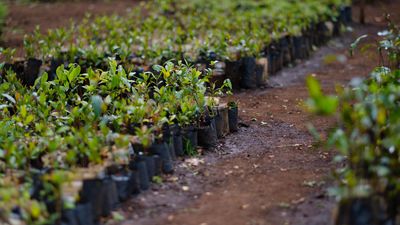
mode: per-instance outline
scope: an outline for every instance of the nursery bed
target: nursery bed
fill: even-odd
[[[136,6],[139,1],[135,0],[115,0],[111,1],[68,1],[53,3],[41,3],[21,4],[11,3],[9,6],[9,12],[3,36],[3,46],[8,47],[18,48],[18,51],[22,51],[24,35],[33,32],[36,26],[40,26],[41,30],[45,33],[48,29],[52,29],[67,26],[69,25],[71,21],[78,22],[84,18],[87,13],[95,15],[125,14],[131,8]]]
[[[386,25],[381,21],[382,7],[369,7],[367,20],[370,24],[366,26],[353,25],[354,32],[333,40],[327,46],[320,49],[309,59],[292,68],[285,69],[270,79],[274,88],[242,92],[235,94],[241,105],[240,114],[242,125],[239,133],[227,137],[215,153],[208,153],[199,159],[202,163],[198,166],[191,165],[191,161],[183,162],[176,175],[166,178],[163,184],[142,195],[127,202],[119,212],[129,220],[122,222],[113,222],[117,224],[189,224],[251,224],[268,225],[283,224],[306,225],[326,225],[332,221],[335,201],[327,196],[326,189],[334,184],[329,174],[335,166],[331,161],[333,154],[324,151],[322,147],[313,145],[313,139],[305,126],[311,121],[321,131],[328,131],[334,124],[334,120],[330,119],[313,118],[304,112],[300,102],[308,97],[308,92],[304,85],[304,77],[314,73],[323,84],[323,88],[333,92],[336,83],[345,84],[353,77],[348,74],[365,75],[373,69],[377,57],[373,48],[367,51],[370,56],[366,59],[362,57],[349,58],[347,48],[354,39],[363,34],[374,35]],[[339,61],[324,63],[324,58],[329,55],[346,56],[347,60],[344,64]],[[394,12],[400,9],[399,2],[384,6]],[[183,191],[182,186],[189,186],[189,191]]]
[[[269,60],[274,63],[269,69],[274,75],[283,64],[288,65],[298,64],[295,68],[285,71],[271,79],[271,86],[279,87],[270,93],[268,89],[239,92],[234,98],[240,103],[241,125],[239,134],[229,135],[217,149],[217,153],[206,155],[204,159],[188,159],[176,167],[177,173],[171,175],[173,168],[172,160],[178,152],[174,150],[176,136],[189,138],[195,146],[212,147],[217,139],[226,136],[229,132],[227,107],[217,108],[212,105],[202,105],[202,101],[206,87],[200,78],[201,72],[187,69],[181,64],[177,65],[176,71],[184,71],[185,75],[180,77],[171,69],[172,63],[162,67],[152,67],[153,72],[159,72],[163,77],[152,77],[154,83],[148,83],[143,73],[143,80],[135,80],[134,90],[141,92],[140,84],[148,85],[142,97],[147,102],[155,101],[155,105],[147,104],[148,109],[156,110],[156,104],[161,104],[173,112],[172,101],[162,97],[178,96],[178,92],[173,85],[165,85],[169,88],[162,96],[158,85],[169,84],[176,78],[178,84],[196,94],[194,101],[199,105],[203,122],[197,117],[199,124],[195,125],[188,116],[189,123],[182,123],[182,133],[176,122],[162,125],[155,114],[147,118],[152,118],[138,129],[134,130],[142,121],[136,121],[129,106],[144,110],[146,105],[133,101],[125,108],[116,102],[116,107],[120,107],[124,121],[111,117],[103,117],[114,122],[107,125],[119,131],[121,123],[123,132],[135,132],[137,138],[144,137],[140,145],[132,139],[129,154],[135,158],[124,168],[113,167],[107,168],[105,177],[84,180],[80,196],[81,200],[74,211],[63,210],[63,222],[71,225],[76,218],[82,223],[82,214],[89,210],[96,220],[103,216],[109,216],[111,211],[118,204],[118,199],[124,200],[136,191],[130,185],[140,183],[138,189],[147,190],[149,181],[160,184],[150,186],[151,190],[124,204],[121,213],[130,222],[156,224],[165,219],[170,223],[177,224],[188,223],[203,224],[206,217],[211,219],[205,223],[224,223],[218,218],[234,217],[239,224],[248,223],[250,218],[256,218],[249,223],[262,224],[266,221],[258,216],[266,214],[273,224],[281,220],[275,213],[284,217],[289,214],[280,211],[294,208],[305,201],[311,189],[318,190],[316,198],[326,200],[322,180],[333,165],[329,165],[330,155],[316,150],[311,137],[306,131],[306,123],[314,119],[303,113],[300,106],[301,100],[307,98],[307,92],[303,84],[304,76],[312,73],[324,81],[324,86],[331,90],[334,83],[343,83],[351,79],[346,74],[367,74],[371,69],[353,59],[348,59],[345,48],[362,33],[376,33],[380,26],[356,27],[356,32],[341,39],[336,39],[316,53],[311,60],[305,62],[286,60],[290,50],[284,42],[300,42],[323,38],[325,34],[311,35],[305,33],[298,40],[293,37],[279,39],[279,60]],[[124,96],[124,91],[132,89],[122,69],[116,74],[116,61],[110,61],[110,72],[104,73],[106,83],[100,83],[105,90],[120,94],[112,95],[116,99]],[[267,68],[259,67],[254,58],[245,57],[240,60],[240,73],[249,73],[250,77],[240,74],[243,88],[253,88],[255,79],[262,79],[254,72],[261,69],[261,73]],[[59,68],[55,82],[65,82],[67,93],[70,82],[72,86],[77,79],[92,83],[94,76],[100,76],[89,71],[89,79],[80,73],[80,68],[71,67],[69,71]],[[93,96],[89,99],[83,95],[84,99],[91,102],[88,121],[95,121],[112,101],[110,97]],[[18,68],[17,73],[29,84],[33,85],[32,77],[29,73],[39,74],[28,67],[36,61],[29,60],[21,67],[18,61],[14,65],[6,64],[4,68]],[[62,90],[53,83],[47,83],[46,76],[36,85],[40,85],[39,93],[46,93],[46,84],[52,90]],[[109,153],[118,157],[115,144],[119,144],[118,135],[101,139],[114,141],[109,142],[113,147],[108,149]],[[146,145],[147,125],[154,126],[154,134],[163,134]],[[333,121],[316,119],[315,124],[319,125],[318,129],[324,131],[330,127]],[[28,162],[33,168],[42,168],[41,160],[47,155],[39,155],[39,161],[31,157]],[[27,116],[27,109],[21,106],[21,116],[28,125],[35,118]],[[308,57],[312,46],[303,43],[301,49],[308,48],[305,55],[303,51],[296,59]],[[42,198],[34,192],[43,189],[40,182],[33,188],[33,198]],[[80,156],[76,162],[84,167],[88,165],[87,158]],[[268,46],[268,57],[274,58],[274,43]],[[167,176],[149,178],[146,173],[159,176],[161,169]],[[2,94],[7,101],[16,103],[14,98],[7,94]],[[193,150],[189,144],[185,146],[186,154],[191,155]],[[146,197],[153,202],[147,207],[140,207],[141,203],[146,203]],[[79,97],[85,89],[74,89]],[[327,42],[318,40],[313,45],[319,46]],[[182,111],[188,106],[188,102],[181,102]],[[40,94],[39,103],[45,102],[46,97]],[[321,214],[321,221],[326,220],[326,210]],[[308,32],[318,28],[319,24],[313,24]],[[50,206],[58,202],[46,201],[47,206]],[[75,116],[85,111],[72,111]],[[374,20],[379,22],[381,18],[375,15]],[[92,86],[84,86],[88,93]],[[191,221],[187,216],[200,219]],[[186,84],[185,78],[193,80]],[[19,101],[20,93],[14,95]],[[107,132],[106,127],[102,127],[102,132]],[[109,157],[100,153],[98,157]],[[40,175],[41,179],[50,179]],[[233,103],[231,98],[226,101]],[[54,70],[49,76],[54,76]],[[56,132],[66,132],[60,129]]]

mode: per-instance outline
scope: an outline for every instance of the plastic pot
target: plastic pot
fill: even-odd
[[[333,25],[333,27],[332,36],[336,37],[341,35],[341,23],[339,18],[338,18],[334,21],[332,21]]]
[[[198,140],[199,146],[201,146],[207,148],[211,148],[216,146],[218,142],[215,120],[214,118],[213,118],[206,122],[207,123],[203,126],[200,126],[198,129]]]
[[[184,156],[184,152],[183,139],[182,134],[177,134],[179,135],[174,135],[173,139],[174,147],[175,152],[176,156]]]
[[[232,86],[234,89],[238,89],[240,88],[241,74],[240,67],[241,69],[241,62],[240,60],[238,61],[226,61],[225,64],[226,64],[225,69],[225,73],[227,78],[231,80]]]
[[[182,134],[181,127],[177,124],[173,124],[175,125],[171,125],[172,137],[172,141],[174,149],[175,156],[184,156],[183,144],[182,139]]]
[[[287,66],[291,61],[291,57],[290,53],[289,44],[287,37],[282,37],[279,41],[280,48],[282,56],[282,62],[283,66]]]
[[[111,177],[114,182],[115,182],[119,200],[121,201],[125,201],[129,199],[129,197],[133,194],[134,190],[134,186],[136,181],[133,179],[136,179],[132,176],[131,172],[125,172],[125,173],[118,175],[112,175]]]
[[[298,59],[304,59],[305,57],[305,55],[303,51],[304,49],[304,41],[302,36],[297,36],[293,37],[293,42],[295,58]]]
[[[348,23],[352,23],[353,22],[352,15],[352,7],[350,6],[346,6],[345,8],[346,14],[346,18]]]
[[[311,54],[311,53],[313,50],[313,42],[315,42],[315,39],[313,39],[313,34],[311,34],[309,33],[304,36],[305,44],[305,54],[306,58],[309,58]]]
[[[142,160],[142,161],[136,159],[131,161],[129,166],[131,170],[136,171],[138,177],[140,189],[143,190],[148,190],[150,186],[149,177],[146,162]]]
[[[23,79],[23,83],[29,86],[33,86],[36,79],[38,78],[40,70],[42,63],[42,61],[37,59],[31,58],[26,61],[26,66],[24,72]]]
[[[152,179],[156,174],[156,170],[155,161],[153,156],[149,156],[142,155],[138,156],[138,158],[139,161],[144,161],[146,165],[147,172],[149,181],[152,181]]]
[[[1,71],[2,77],[5,75],[8,70],[11,70],[15,72],[16,73],[17,73],[16,69],[14,65],[15,64],[9,63],[4,63],[3,67]],[[20,68],[22,68],[21,71],[23,71],[23,66]]]
[[[15,72],[17,77],[22,81],[22,83],[26,85],[25,76],[25,61],[19,60],[21,61],[17,61],[12,64],[7,64],[4,66],[4,70],[5,72],[10,69]]]
[[[283,60],[284,56],[282,52],[283,51],[278,51],[277,54],[276,61],[275,59],[276,66],[275,64],[276,69],[276,73],[277,72],[283,69],[284,65],[283,64],[284,61]]]
[[[168,143],[168,149],[172,160],[176,160],[177,158],[175,148],[174,142],[174,138],[175,137],[171,136],[167,143]]]
[[[229,107],[228,112],[229,124],[229,128],[230,132],[237,132],[238,130],[238,107]]]
[[[165,124],[165,126],[163,126],[163,141],[167,143],[168,145],[168,150],[170,151],[170,155],[172,160],[176,160],[175,147],[173,141],[174,132],[176,132],[176,128],[177,129],[175,125],[171,125]]]
[[[345,24],[349,24],[353,22],[352,15],[352,7],[350,6],[343,6],[345,7],[341,7],[340,11],[340,15],[341,21]]]
[[[56,77],[56,71],[59,66],[64,65],[64,61],[61,59],[52,59],[50,65],[50,69],[48,73],[49,77],[48,78],[50,81],[55,79]]]
[[[268,53],[267,58],[269,63],[268,64],[268,74],[274,75],[273,74],[275,73],[274,62],[274,55],[272,53]]]
[[[318,46],[318,32],[317,25],[313,22],[312,22],[309,27],[309,28],[304,31],[303,32],[303,36],[305,37],[306,43],[309,52],[310,51],[312,50],[312,46]]]
[[[135,195],[139,194],[141,190],[140,183],[140,176],[138,171],[136,170],[130,170],[129,175],[130,173],[130,178],[131,182],[132,190],[131,194]]]
[[[272,43],[268,45],[264,52],[268,60],[268,74],[272,75],[276,73],[279,69],[278,66],[279,56],[280,58],[279,48],[276,42],[272,42]]]
[[[88,203],[80,203],[76,205],[74,210],[73,210],[76,216],[76,219],[79,225],[94,225],[94,220],[93,213],[92,215],[93,209],[92,204]]]
[[[387,217],[384,207],[386,207],[382,205],[382,201],[380,201],[376,198],[370,197],[368,198],[354,198],[342,200],[339,204],[338,209],[338,213],[336,218],[335,225],[383,225],[396,224]]]
[[[166,123],[164,123],[162,127],[162,137],[163,141],[168,142],[169,140],[172,135],[172,131],[170,126]]]
[[[329,39],[329,31],[328,27],[327,27],[325,22],[319,22],[317,25],[317,31],[318,37],[317,46],[321,46],[325,44]]]
[[[215,121],[217,134],[218,138],[222,138],[228,134],[229,132],[229,125],[228,108],[225,106],[219,106],[216,110],[217,114],[215,117]]]
[[[154,157],[155,171],[155,175],[161,175],[162,171],[162,158],[161,160],[160,156],[156,155],[152,155],[153,159]]]
[[[257,86],[261,86],[266,85],[266,84],[268,80],[268,61],[266,57],[263,57],[257,60],[256,69],[255,74],[256,72],[256,78]]]
[[[184,148],[189,147],[193,149],[196,149],[198,144],[197,129],[192,125],[184,128],[183,129],[183,138],[182,136]],[[190,146],[187,146],[188,145]]]
[[[240,68],[241,78],[240,85],[242,88],[249,89],[256,88],[257,86],[257,81],[255,73],[256,67],[256,61],[255,57],[245,57],[241,59],[242,63]]]
[[[61,220],[61,224],[66,225],[79,225],[78,219],[76,213],[76,208],[72,209],[64,210],[62,212]],[[91,222],[92,224],[92,221]]]
[[[295,54],[295,50],[293,36],[289,36],[287,37],[289,46],[290,60],[291,60],[290,63],[295,64],[296,62]]]
[[[93,215],[93,218],[96,219],[100,218],[102,214],[103,210],[104,209],[102,209],[105,196],[104,197],[102,189],[103,184],[101,180],[99,179],[90,179],[88,180],[84,180],[80,195],[80,199],[82,203],[87,203],[91,204],[91,215]]]
[[[152,145],[150,148],[150,152],[157,155],[161,158],[162,166],[162,172],[163,172],[168,174],[173,173],[174,169],[173,168],[173,163],[171,158],[170,153],[168,146],[168,144],[164,142],[160,142],[162,143],[157,143]]]
[[[103,205],[102,210],[102,216],[105,217],[109,216],[113,210],[117,207],[118,203],[119,203],[118,196],[117,188],[115,182],[111,179],[104,179],[103,182],[102,194],[104,197]]]

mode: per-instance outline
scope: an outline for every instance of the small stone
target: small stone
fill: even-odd
[[[292,203],[293,204],[299,204],[304,202],[305,200],[305,198],[301,198],[297,200],[293,200]]]
[[[182,190],[185,191],[189,191],[189,187],[187,186],[182,186]]]
[[[245,210],[245,209],[249,208],[250,205],[249,204],[245,204],[241,206],[241,209]]]

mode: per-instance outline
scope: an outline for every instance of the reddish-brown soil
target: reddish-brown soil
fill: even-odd
[[[367,26],[352,24],[353,31],[333,40],[325,47],[318,49],[311,58],[270,78],[271,88],[238,92],[234,97],[240,104],[241,127],[239,132],[228,136],[223,140],[216,150],[195,158],[183,160],[177,163],[177,173],[162,178],[162,183],[123,204],[118,212],[126,218],[122,221],[106,220],[110,224],[132,224],[153,225],[157,224],[186,225],[278,225],[282,224],[307,225],[324,225],[332,223],[335,201],[327,195],[326,189],[334,185],[329,173],[338,166],[330,163],[334,153],[326,150],[317,144],[308,132],[307,124],[313,123],[318,130],[324,133],[335,126],[335,118],[319,118],[311,116],[303,110],[302,103],[308,96],[304,80],[307,75],[314,74],[322,83],[325,90],[332,93],[336,85],[344,85],[355,76],[366,76],[378,62],[374,49],[368,50],[363,56],[349,57],[347,48],[354,39],[363,34],[371,35],[368,41],[372,43],[376,32],[384,28],[383,11],[391,11],[396,21],[400,21],[400,4],[397,0],[389,4],[369,6],[367,10]],[[123,13],[137,1],[120,0],[107,2],[98,2],[39,4],[29,6],[11,5],[5,36],[5,45],[15,47],[21,46],[23,34],[32,31],[38,23],[44,30],[67,25],[72,17],[75,21],[81,20],[86,12],[97,14]],[[325,60],[332,56],[339,56],[340,60]],[[355,9],[355,19],[358,13]]]
[[[86,0],[82,1],[65,1],[54,3],[37,3],[27,4],[9,3],[9,11],[4,32],[2,39],[5,47],[21,48],[24,35],[33,32],[37,25],[40,27],[41,31],[45,32],[49,29],[58,28],[70,25],[71,22],[78,22],[84,18],[86,14],[97,15],[123,14],[127,13],[130,9],[138,4],[139,0],[96,0]]]

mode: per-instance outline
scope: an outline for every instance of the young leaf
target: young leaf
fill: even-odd
[[[79,75],[81,70],[80,66],[75,67],[68,75],[68,79],[70,83],[71,82]]]
[[[2,94],[2,96],[6,98],[11,102],[15,104],[16,102],[16,101],[13,97],[8,94]]]
[[[359,37],[350,45],[350,51],[349,49],[350,55],[351,56],[353,56],[355,50],[358,46],[360,42],[364,39],[368,37],[368,35],[363,35]]]
[[[100,116],[102,111],[102,107],[103,101],[101,97],[97,95],[91,97],[91,102],[94,112],[97,118],[98,117]]]
[[[336,110],[338,105],[338,98],[335,96],[326,96],[322,93],[320,85],[318,81],[314,78],[310,76],[307,79],[307,86],[309,91],[310,97],[306,102],[307,106],[309,110],[310,111],[317,114],[325,115],[329,115],[333,114]]]

